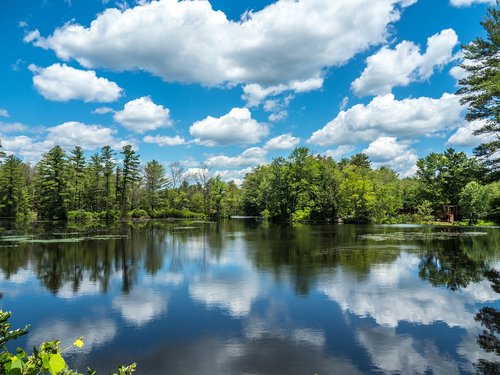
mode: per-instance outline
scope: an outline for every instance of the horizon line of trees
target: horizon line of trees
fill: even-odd
[[[235,215],[259,216],[274,221],[348,222],[365,223],[428,222],[438,219],[445,220],[453,214],[455,220],[467,220],[473,224],[485,218],[498,223],[500,214],[500,183],[487,181],[487,166],[477,158],[470,158],[464,153],[449,149],[442,153],[431,153],[417,162],[417,173],[415,177],[401,178],[390,167],[372,168],[369,158],[364,154],[357,154],[336,163],[332,158],[312,153],[307,147],[296,148],[287,158],[278,157],[268,164],[258,166],[246,175],[240,188],[234,181],[224,182],[219,175],[212,176],[208,167],[204,165],[194,174],[188,175],[180,162],[169,163],[166,167],[154,159],[142,166],[138,154],[128,144],[120,151],[121,163],[116,162],[117,153],[108,146],[86,159],[82,148],[77,146],[67,154],[59,145],[46,152],[37,164],[31,165],[12,155],[0,154],[0,218],[35,218],[47,220],[112,220],[128,218],[179,218],[198,217],[219,219]]]

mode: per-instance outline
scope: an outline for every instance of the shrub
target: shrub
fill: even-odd
[[[154,210],[150,212],[151,217],[154,218],[160,218],[164,219],[171,218],[186,218],[184,219],[193,218],[205,218],[205,214],[195,213],[190,211],[186,209],[178,210],[180,209],[164,209],[160,210]]]
[[[292,215],[292,221],[297,222],[301,222],[310,220],[311,210],[309,207],[304,208],[305,209],[295,211]]]
[[[78,210],[74,211],[69,211],[68,214],[68,220],[71,221],[90,221],[95,219],[97,213],[94,213],[82,210]]]
[[[134,219],[148,219],[149,217],[148,213],[145,210],[141,209],[134,209],[128,213],[128,216]]]

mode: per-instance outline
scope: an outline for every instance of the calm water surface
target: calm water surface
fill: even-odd
[[[30,333],[15,344],[33,346],[44,340],[61,339],[64,345],[72,343],[77,336],[85,336],[86,346],[69,353],[71,365],[83,370],[89,365],[105,374],[121,363],[138,362],[138,374],[390,374],[447,374],[468,373],[494,366],[500,357],[481,348],[495,343],[480,335],[495,322],[495,309],[500,309],[500,282],[496,270],[500,270],[500,228],[443,228],[400,226],[362,226],[344,225],[287,227],[263,224],[250,220],[232,220],[225,223],[151,223],[98,228],[62,227],[43,225],[15,228],[4,225],[0,233],[0,309],[13,311],[13,326],[31,325]]]

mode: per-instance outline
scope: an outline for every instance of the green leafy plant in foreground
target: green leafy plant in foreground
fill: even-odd
[[[42,343],[39,348],[33,348],[33,354],[29,355],[21,348],[17,348],[15,354],[10,353],[6,345],[10,341],[14,340],[28,333],[28,326],[22,329],[16,329],[12,330],[8,321],[12,313],[0,311],[0,375],[38,375],[43,374],[58,375],[84,375],[77,371],[70,369],[62,355],[66,351],[73,347],[81,348],[85,344],[82,337],[77,338],[73,344],[63,349],[60,348],[60,340]],[[136,370],[136,364],[134,363],[128,366],[122,366],[112,375],[130,375]],[[88,368],[87,375],[96,375],[96,371]]]

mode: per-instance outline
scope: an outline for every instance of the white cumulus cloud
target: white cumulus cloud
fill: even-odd
[[[221,146],[233,144],[253,144],[258,142],[270,132],[267,126],[258,122],[252,118],[251,113],[247,108],[233,108],[229,113],[217,118],[210,116],[202,120],[195,122],[189,129],[191,135],[195,138],[195,142],[201,144],[209,146]]]
[[[347,154],[352,152],[356,149],[353,145],[341,145],[337,147],[338,148],[328,150],[323,153],[325,156],[330,157],[335,160],[339,160]]]
[[[123,110],[115,112],[114,117],[115,121],[116,121],[129,130],[139,133],[143,133],[151,130],[155,130],[161,127],[171,126],[172,122],[170,118],[170,110],[160,105],[154,103],[148,95],[125,103]]]
[[[114,145],[118,142],[114,138],[115,130],[97,125],[87,125],[83,123],[73,121],[71,122],[66,122],[54,127],[47,128],[47,132],[48,134],[45,141],[51,147],[58,145],[65,147],[79,146],[88,150],[96,149],[105,145]]]
[[[237,21],[229,20],[222,11],[213,9],[208,0],[190,1],[161,0],[137,2],[135,7],[127,9],[105,9],[87,26],[69,22],[56,29],[49,37],[42,37],[37,29],[27,34],[24,41],[55,52],[58,57],[66,61],[74,59],[87,68],[103,67],[118,71],[145,70],[161,77],[167,81],[190,82],[213,86],[229,83],[258,84],[264,87],[282,85],[299,88],[302,81],[307,87],[312,80],[321,80],[326,68],[344,64],[357,53],[386,41],[390,25],[399,20],[402,8],[413,4],[417,0],[353,0],[349,1],[333,0],[279,0],[258,11],[247,12]]]
[[[158,135],[152,136],[148,135],[143,138],[144,142],[148,143],[152,143],[156,144],[160,146],[170,146],[183,145],[187,143],[185,139],[179,136],[174,136],[174,137]]]
[[[248,167],[241,169],[237,170],[231,169],[216,170],[214,173],[215,176],[219,175],[220,176],[222,180],[227,182],[231,181],[235,182],[236,185],[241,186],[245,177],[247,174],[252,172],[253,168],[254,167]]]
[[[23,124],[18,122],[6,123],[0,121],[0,134],[4,133],[15,132],[20,132],[29,130],[27,126]]]
[[[101,115],[109,113],[113,113],[115,112],[112,108],[103,106],[105,107],[99,107],[92,111],[92,114],[99,114]]]
[[[459,98],[455,94],[444,93],[441,97],[436,99],[427,97],[411,98],[396,100],[393,94],[375,97],[367,104],[358,104],[338,114],[336,118],[331,121],[322,128],[313,133],[308,142],[324,146],[335,144],[347,144],[362,141],[370,142],[381,136],[396,136],[402,138],[414,137],[434,134],[440,131],[455,127],[457,123],[462,122],[461,113],[463,109],[459,102]]]
[[[104,78],[96,76],[96,72],[92,70],[79,70],[66,65],[57,63],[45,68],[30,65],[30,69],[34,74],[33,79],[33,83],[37,91],[45,98],[49,100],[56,101],[82,100],[86,102],[111,102],[115,101],[121,96],[123,91],[116,83]]]
[[[288,134],[283,134],[273,138],[266,142],[263,149],[270,150],[289,150],[295,148],[300,142],[300,138],[295,137],[290,133],[286,133]]]
[[[397,138],[395,137],[378,137],[375,141],[371,142],[367,148],[362,152],[370,157],[374,167],[389,166],[403,177],[407,177],[413,175],[416,171],[416,163],[418,158],[414,150],[411,150],[407,144],[398,143]]]
[[[315,77],[301,81],[293,81],[286,84],[281,84],[265,87],[259,84],[248,84],[243,87],[243,91],[244,93],[242,97],[250,107],[258,106],[268,97],[275,97],[285,92],[290,91],[301,93],[316,90],[322,87],[323,83],[323,78]]]
[[[400,43],[393,49],[388,47],[384,47],[373,55],[367,58],[367,65],[360,77],[355,80],[352,85],[354,92],[358,95],[381,95],[390,93],[393,87],[400,86],[405,86],[414,81],[428,79],[433,73],[436,67],[442,67],[453,59],[452,50],[458,42],[458,37],[453,29],[446,29],[428,38],[427,43],[427,51],[421,55],[419,46],[410,41],[404,41]]]
[[[8,111],[5,109],[0,108],[0,117],[9,117]]]
[[[210,166],[232,168],[238,168],[251,166],[255,166],[260,164],[264,164],[266,161],[267,150],[257,147],[253,147],[243,151],[240,155],[234,156],[218,155],[214,155],[207,158],[206,163]]]
[[[450,0],[450,4],[456,7],[465,7],[470,6],[473,4],[485,4],[494,5],[496,0]]]
[[[47,152],[53,147],[57,145],[69,150],[76,146],[80,146],[85,150],[94,150],[105,145],[109,145],[115,148],[121,148],[123,145],[133,143],[129,141],[119,140],[115,138],[116,130],[98,125],[88,125],[80,122],[70,121],[59,125],[47,128],[43,130],[43,138],[37,137],[29,137],[25,135],[20,135],[2,138],[2,145],[4,150],[9,153],[13,153],[24,158],[29,161],[38,161],[43,153]]]
[[[451,135],[447,142],[447,144],[455,146],[469,147],[473,147],[477,146],[482,143],[493,141],[496,138],[490,134],[473,135],[475,134],[472,134],[486,124],[481,120],[475,120],[477,121],[468,122],[464,123],[464,125],[457,129],[455,133]]]

